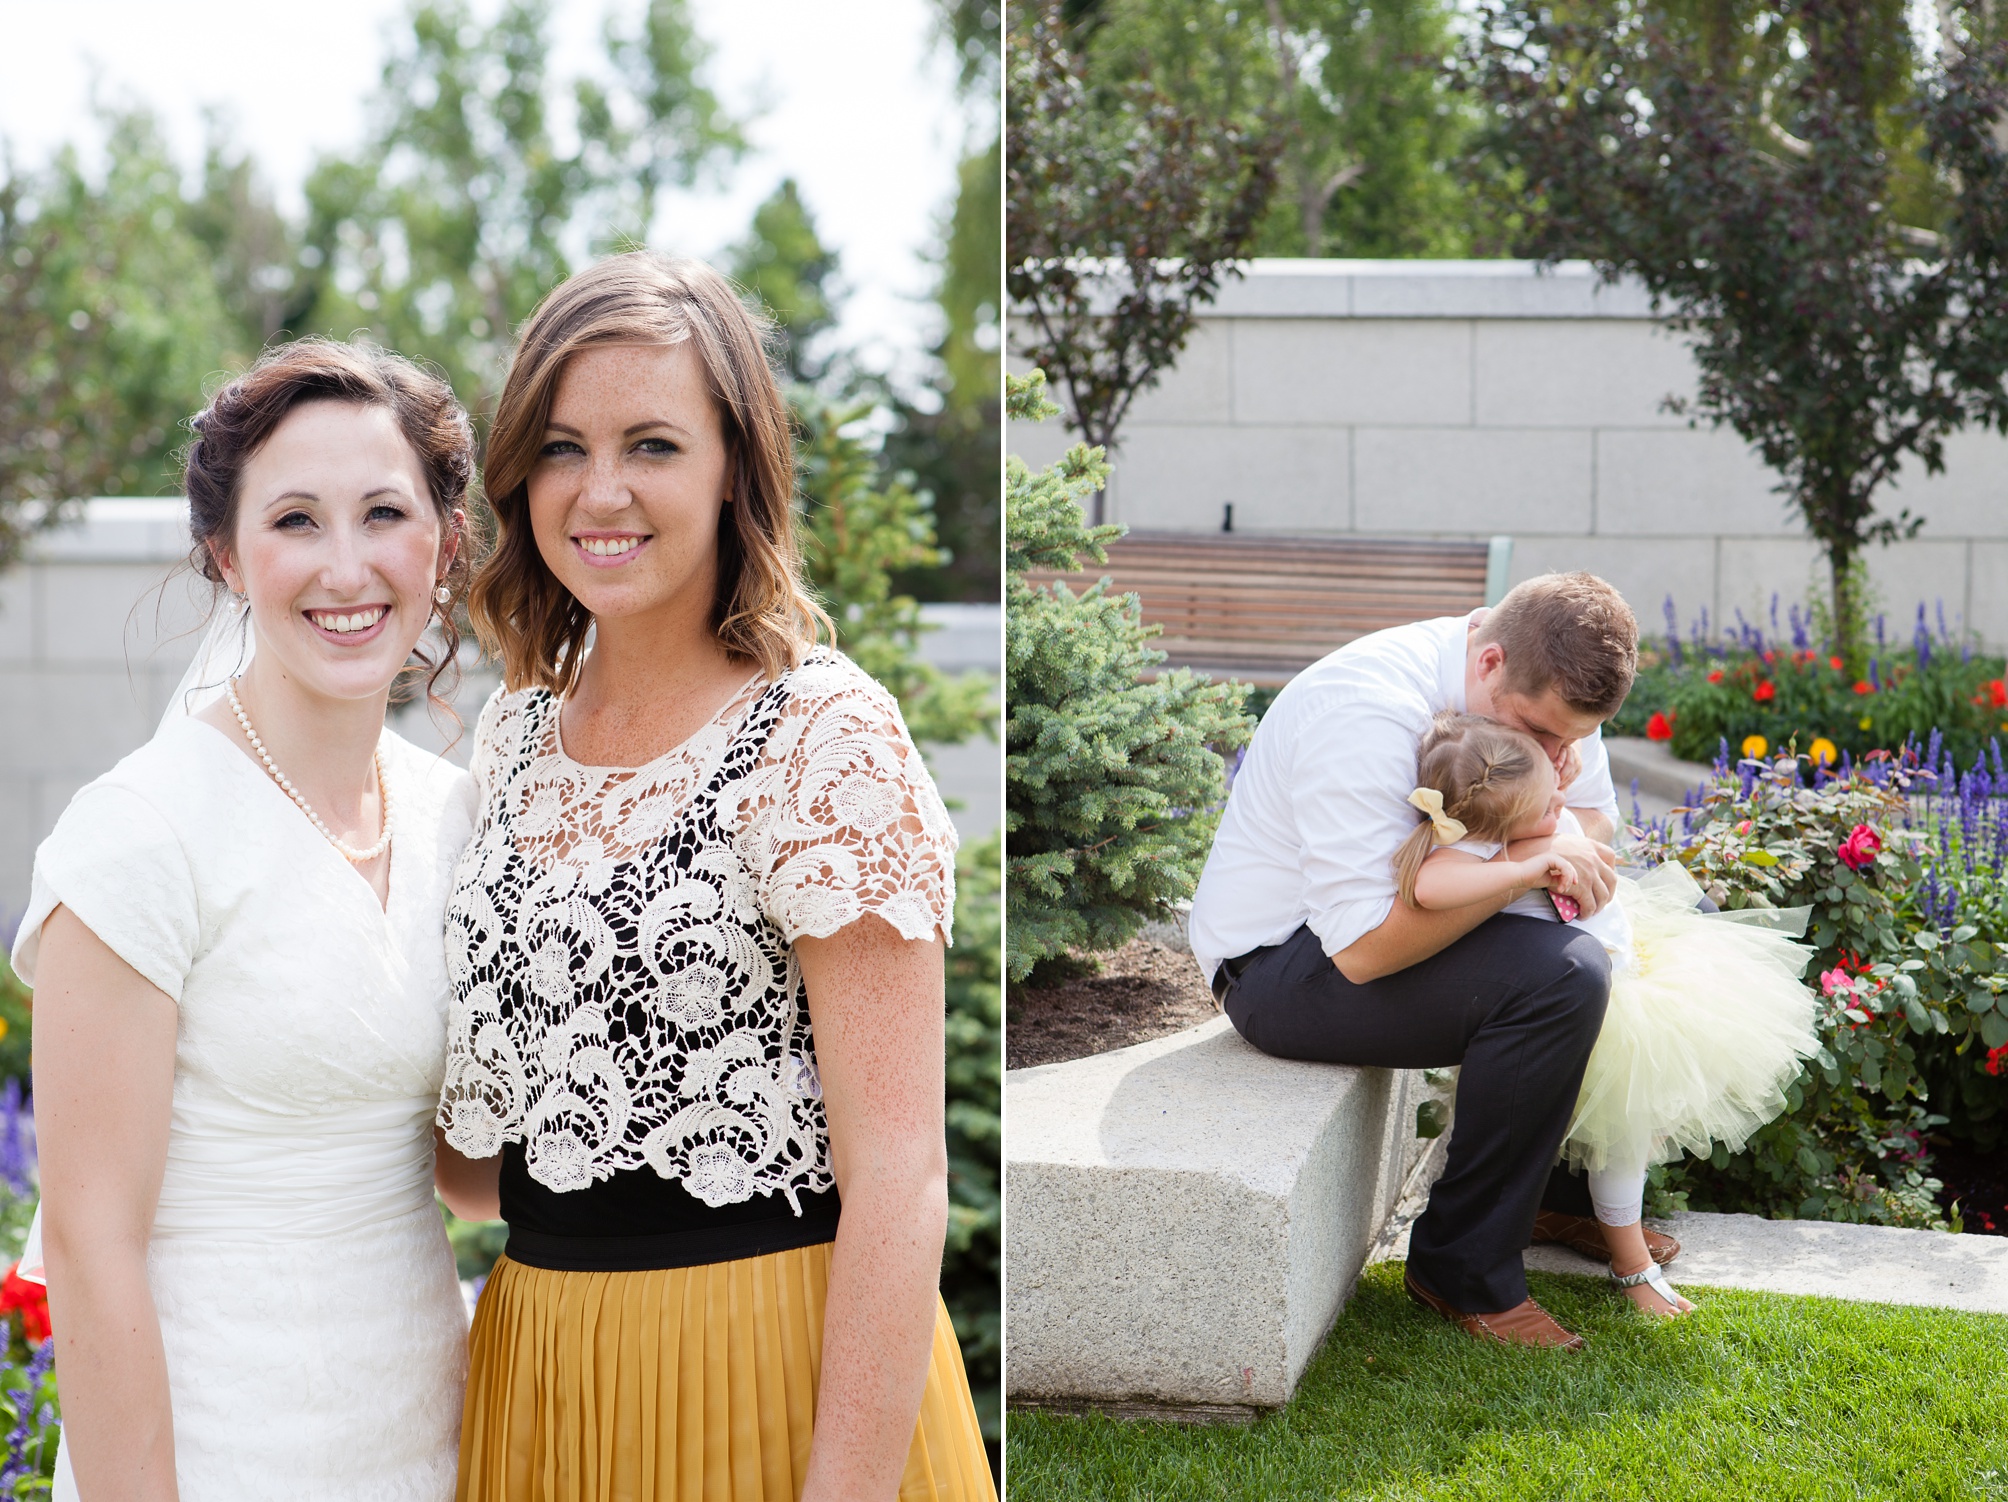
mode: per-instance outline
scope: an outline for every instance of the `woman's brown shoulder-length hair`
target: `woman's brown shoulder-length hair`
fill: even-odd
[[[804,585],[794,520],[795,456],[789,412],[767,354],[764,321],[746,307],[723,276],[699,261],[639,251],[609,257],[552,290],[522,331],[488,441],[483,484],[499,530],[496,545],[475,579],[469,601],[471,619],[485,648],[501,661],[508,690],[537,685],[563,695],[575,684],[591,616],[545,565],[528,520],[527,481],[541,451],[557,382],[569,358],[599,344],[692,344],[718,408],[729,454],[731,498],[718,532],[718,582],[710,627],[727,650],[759,663],[770,679],[793,667],[831,622]]]

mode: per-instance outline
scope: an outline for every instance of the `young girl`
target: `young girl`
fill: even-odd
[[[1778,930],[1791,920],[1776,912],[1703,914],[1699,889],[1683,867],[1670,862],[1622,885],[1621,895],[1588,919],[1554,889],[1575,885],[1577,874],[1565,860],[1543,853],[1514,858],[1514,842],[1579,831],[1546,755],[1530,737],[1478,716],[1440,715],[1419,749],[1419,785],[1409,799],[1425,817],[1394,858],[1401,899],[1427,909],[1449,909],[1510,894],[1505,913],[1578,923],[1601,939],[1613,963],[1609,1005],[1561,1151],[1582,1169],[1611,1255],[1613,1281],[1641,1308],[1660,1317],[1684,1314],[1694,1307],[1674,1290],[1647,1251],[1641,1225],[1646,1168],[1689,1152],[1704,1156],[1717,1139],[1736,1152],[1760,1126],[1780,1115],[1803,1058],[1817,1051],[1817,999],[1799,978],[1812,950]]]

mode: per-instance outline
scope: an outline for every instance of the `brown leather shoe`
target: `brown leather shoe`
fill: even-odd
[[[1530,1297],[1512,1309],[1498,1313],[1471,1313],[1458,1310],[1422,1286],[1405,1269],[1404,1280],[1407,1293],[1417,1304],[1440,1315],[1474,1337],[1504,1345],[1519,1345],[1579,1351],[1586,1344],[1582,1337],[1562,1327]]]
[[[1552,1211],[1540,1211],[1535,1218],[1530,1244],[1551,1243],[1565,1245],[1585,1256],[1601,1262],[1609,1262],[1609,1253],[1598,1222],[1592,1217],[1580,1217]],[[1642,1227],[1642,1233],[1648,1250],[1654,1262],[1661,1266],[1669,1265],[1680,1253],[1680,1243],[1670,1236]]]

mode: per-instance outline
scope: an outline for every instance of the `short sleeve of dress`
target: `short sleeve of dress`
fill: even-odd
[[[79,792],[36,853],[29,907],[18,930],[13,951],[14,969],[32,987],[42,926],[58,905],[67,906],[94,935],[141,976],[178,1003],[198,946],[200,919],[194,876],[181,842],[160,812],[140,794],[117,785],[95,784]]]
[[[740,844],[763,910],[790,943],[801,937],[827,937],[867,914],[877,914],[909,941],[950,934],[953,913],[955,830],[891,695],[846,660],[831,656],[809,661],[791,675],[792,692],[767,743],[745,814]]]
[[[1471,854],[1482,860],[1489,861],[1499,854],[1504,847],[1501,843],[1470,839],[1464,839],[1449,844],[1443,847]]]

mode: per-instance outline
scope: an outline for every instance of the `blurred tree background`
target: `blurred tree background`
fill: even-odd
[[[706,84],[709,51],[682,0],[616,0],[595,78],[552,77],[549,0],[511,0],[477,12],[464,0],[421,0],[390,49],[360,146],[314,166],[299,216],[282,211],[253,154],[216,118],[199,168],[176,161],[159,124],[143,107],[100,107],[101,169],[78,142],[37,166],[0,156],[0,569],[77,497],[177,493],[175,456],[208,392],[274,340],[309,334],[366,337],[432,363],[448,378],[484,433],[516,330],[549,288],[597,255],[646,243],[667,192],[721,181],[749,152],[745,126]],[[794,180],[780,183],[719,263],[771,315],[801,439],[803,516],[810,575],[838,624],[840,644],[894,691],[918,740],[949,744],[996,729],[994,677],[946,674],[920,661],[921,601],[999,600],[1001,218],[997,108],[1001,11],[983,0],[935,0],[937,44],[951,59],[969,127],[956,187],[936,227],[933,343],[922,380],[895,382],[842,342],[843,272]],[[995,839],[963,852],[949,981],[951,1229],[942,1277],[992,1450],[1000,1436],[998,1193],[1001,945],[999,847]],[[24,995],[0,960],[0,1073],[25,1072],[28,1031]],[[453,1226],[464,1273],[484,1272],[497,1246],[492,1228]]]
[[[716,182],[747,154],[744,128],[705,83],[708,50],[682,0],[616,5],[596,77],[551,77],[549,0],[508,0],[487,20],[462,0],[422,0],[386,59],[365,139],[350,155],[322,157],[306,183],[303,215],[283,214],[252,153],[217,120],[198,173],[175,161],[152,114],[137,106],[100,106],[104,167],[89,171],[77,145],[33,166],[0,149],[0,566],[69,499],[97,494],[173,494],[178,482],[172,460],[207,389],[278,336],[361,334],[437,365],[481,423],[499,389],[513,333],[548,289],[592,256],[644,242],[666,191]],[[939,330],[924,382],[910,390],[862,368],[832,341],[842,278],[794,184],[785,182],[758,211],[725,267],[776,316],[784,334],[781,364],[802,387],[871,405],[871,448],[886,477],[901,476],[929,516],[937,552],[901,571],[901,589],[919,599],[997,599],[998,155],[994,121],[970,143],[954,199],[943,206],[934,301]],[[966,0],[936,0],[939,38],[969,99],[997,88],[998,11]]]

